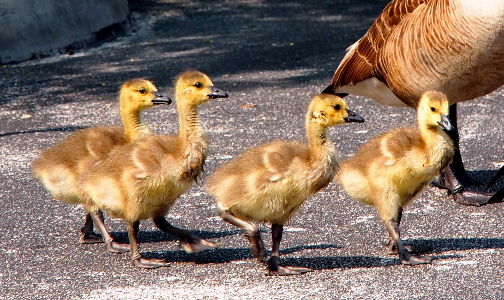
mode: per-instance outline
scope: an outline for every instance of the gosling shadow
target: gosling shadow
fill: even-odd
[[[410,245],[422,250],[420,254],[430,254],[433,261],[438,260],[463,258],[464,254],[453,253],[447,254],[443,254],[444,252],[455,251],[463,251],[479,249],[497,249],[504,248],[504,239],[490,238],[445,238],[443,239],[418,239],[405,240],[405,244]],[[370,256],[336,256],[314,257],[282,257],[282,264],[300,267],[307,267],[315,270],[332,269],[342,269],[365,268],[383,267],[395,265],[402,265],[397,255],[388,255],[384,257]],[[287,250],[281,254],[296,252]]]
[[[174,235],[164,232],[160,230],[144,231],[140,230],[137,237],[138,239],[138,243],[166,242],[174,241],[178,241],[178,237]],[[205,231],[195,230],[191,232],[201,238],[206,240],[210,240],[233,235],[241,234],[241,230],[233,230],[216,232],[212,231]],[[128,243],[129,241],[127,232],[112,232],[110,233],[114,238],[114,240],[120,243]]]
[[[300,267],[305,267],[317,270],[368,268],[386,267],[396,265],[401,265],[397,255],[388,255],[383,257],[375,256],[328,256],[306,257],[282,257],[282,264]],[[504,239],[484,238],[448,238],[446,239],[406,240],[405,243],[426,251],[422,254],[431,254],[433,261],[438,260],[464,258],[463,254],[452,253],[448,254],[443,254],[443,252],[452,251],[461,251],[477,249],[495,249],[504,248]],[[224,263],[249,259],[253,259],[249,247],[245,248],[221,248],[203,251],[198,253],[188,254],[182,250],[174,251],[160,251],[143,253],[146,258],[160,258],[170,262],[192,262],[197,264]],[[340,249],[343,247],[332,244],[318,244],[314,245],[298,246],[285,249],[281,251],[282,256],[304,250],[327,249]],[[236,234],[236,231],[217,233],[218,234]],[[266,254],[270,255],[269,250]]]
[[[193,262],[197,264],[222,263],[228,263],[233,261],[237,261],[249,259],[253,259],[250,248],[246,247],[247,248],[220,248],[189,254],[182,250],[178,251],[167,251],[162,253],[158,252],[151,252],[143,253],[144,257],[160,258],[165,260],[168,262]],[[341,246],[330,244],[320,244],[314,245],[298,246],[286,249],[282,253],[291,253],[304,250],[324,249],[337,248],[341,248]]]
[[[423,250],[422,253],[441,253],[449,251],[461,251],[479,249],[497,249],[504,248],[504,239],[494,238],[443,238],[441,239],[408,239],[404,241],[406,245],[407,244]]]

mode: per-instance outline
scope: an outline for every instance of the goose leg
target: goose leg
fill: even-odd
[[[458,131],[457,112],[457,103],[451,105],[449,109],[450,122],[456,129],[452,137],[454,142],[455,149],[456,149],[451,166],[451,168],[456,175],[458,182],[463,186],[476,186],[481,185],[481,182],[475,180],[469,176],[465,169],[460,152],[460,139]]]
[[[272,224],[271,228],[272,236],[272,251],[271,258],[268,260],[267,265],[268,269],[266,273],[268,275],[274,275],[278,276],[289,275],[299,275],[308,272],[313,271],[312,269],[308,268],[288,266],[280,266],[280,252],[279,250],[283,232],[283,224]]]
[[[127,244],[122,244],[115,242],[108,232],[105,227],[103,215],[102,211],[99,210],[95,211],[90,211],[88,214],[94,222],[96,226],[100,232],[103,238],[103,242],[107,245],[106,246],[108,252],[121,254],[130,251],[130,246]]]
[[[431,263],[431,258],[427,256],[413,256],[404,246],[400,238],[399,231],[399,223],[395,220],[389,220],[384,223],[386,228],[391,238],[397,246],[399,254],[399,258],[402,264],[413,265]]]
[[[452,162],[443,172],[442,176],[435,185],[447,188],[453,196],[455,201],[464,205],[478,206],[487,204],[492,195],[491,193],[471,191],[466,190],[467,187],[481,185],[481,183],[471,178],[465,169],[460,152],[460,147],[457,120],[457,104],[451,104],[449,112],[450,120],[452,124],[456,129],[452,137],[454,143],[455,151]]]
[[[237,218],[226,210],[218,208],[217,209],[220,216],[223,220],[241,229],[245,236],[249,242],[253,256],[257,259],[262,263],[265,258],[265,250],[263,242],[260,233],[259,229],[255,226],[249,223]]]
[[[104,242],[101,236],[97,234],[93,231],[93,226],[94,224],[90,214],[86,212],[85,219],[85,223],[81,230],[81,236],[79,241],[81,244],[85,244],[102,243]]]
[[[134,222],[126,222],[127,226],[130,243],[131,253],[131,260],[133,265],[139,268],[154,269],[152,268],[166,267],[171,265],[163,260],[159,259],[146,259],[142,257],[138,250],[137,239],[138,232],[139,228],[140,221]]]
[[[152,220],[159,229],[163,231],[177,236],[182,244],[184,249],[187,253],[193,253],[209,249],[213,249],[218,247],[218,245],[214,243],[202,239],[189,231],[182,229],[176,227],[172,225],[163,217],[159,217]]]

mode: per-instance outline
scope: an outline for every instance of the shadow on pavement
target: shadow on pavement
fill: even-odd
[[[319,1],[313,2],[297,0],[261,1],[256,3],[228,2],[224,7],[220,1],[184,1],[165,3],[141,0],[131,2],[132,10],[146,13],[144,7],[148,7],[148,16],[154,20],[138,20],[132,32],[112,43],[104,43],[99,51],[82,51],[70,56],[55,60],[45,59],[36,64],[10,65],[0,69],[0,86],[4,92],[0,97],[0,107],[11,102],[16,109],[28,108],[36,110],[38,106],[48,106],[62,103],[82,101],[83,97],[75,97],[75,92],[90,95],[100,95],[115,92],[120,83],[130,78],[145,77],[154,81],[158,87],[170,87],[175,76],[185,69],[198,69],[208,73],[212,77],[229,76],[232,84],[267,87],[291,86],[315,81],[320,82],[321,90],[329,83],[332,73],[343,56],[346,48],[357,40],[369,27],[386,3],[381,1]],[[249,76],[261,72],[279,73],[276,79],[263,80],[262,76]],[[27,72],[38,72],[40,76],[24,77]],[[18,102],[19,97],[25,98]]]

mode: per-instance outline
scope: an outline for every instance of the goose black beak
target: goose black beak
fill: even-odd
[[[167,104],[168,105],[172,103],[172,99],[169,98],[158,92],[154,92],[153,94],[157,97],[151,101],[153,105]]]
[[[223,98],[227,98],[228,96],[228,94],[213,86],[211,86],[210,89],[211,89],[211,93],[207,95],[210,99]]]
[[[442,115],[441,117],[441,121],[437,123],[443,128],[444,132],[445,131],[448,133],[455,131],[455,127],[452,124],[450,120],[448,115]]]
[[[345,118],[344,119],[345,122],[356,122],[361,123],[365,121],[361,116],[354,112],[348,109],[346,109],[348,116]]]

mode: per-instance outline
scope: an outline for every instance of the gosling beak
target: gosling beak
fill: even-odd
[[[443,128],[444,132],[445,131],[448,133],[455,131],[455,127],[452,125],[448,115],[442,115],[441,117],[441,121],[437,123]]]
[[[228,94],[213,86],[211,86],[210,89],[211,89],[211,93],[207,95],[210,99],[223,98],[227,98],[228,96]]]
[[[153,92],[153,94],[157,97],[151,101],[153,105],[166,104],[168,105],[172,103],[172,100],[169,98],[158,92]]]
[[[354,112],[348,109],[346,109],[348,116],[345,118],[344,119],[345,122],[357,122],[361,123],[365,121],[364,120],[361,116]]]

